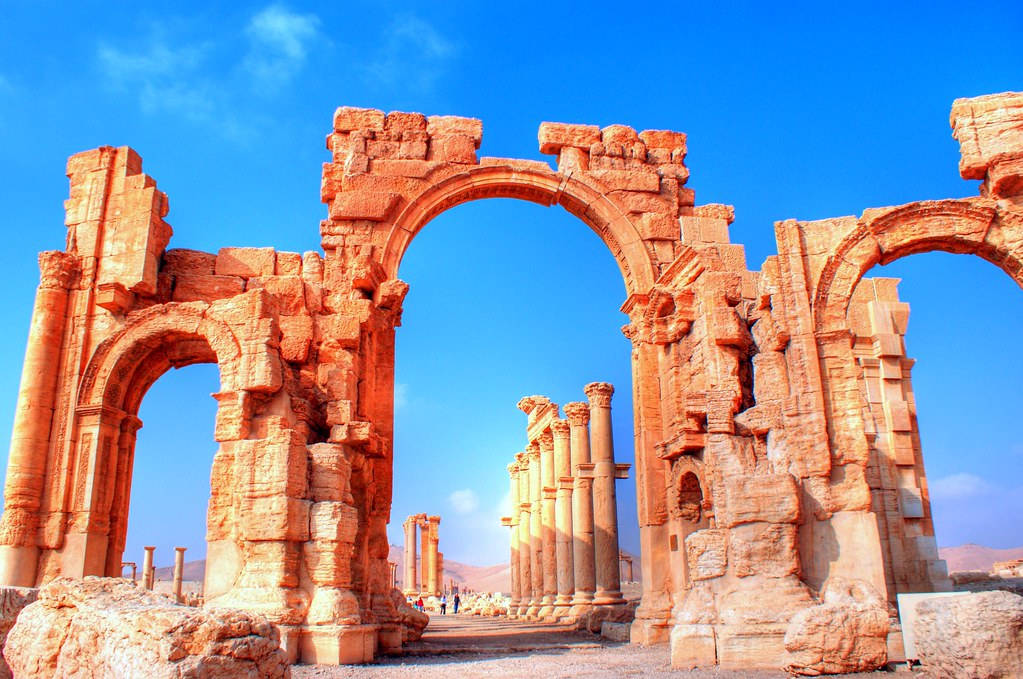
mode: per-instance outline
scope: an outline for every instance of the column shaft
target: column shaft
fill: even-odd
[[[587,607],[593,603],[595,587],[595,567],[593,526],[592,479],[588,476],[592,469],[591,463],[588,424],[590,413],[588,404],[580,402],[565,404],[564,409],[570,424],[570,459],[573,477],[572,512],[573,538],[573,560],[575,592],[572,602],[574,607]]]
[[[176,601],[180,603],[182,600],[182,587],[183,579],[184,557],[186,548],[182,547],[175,547],[175,560],[173,574],[173,593]]]
[[[522,616],[526,614],[532,595],[531,564],[530,514],[529,471],[528,457],[523,453],[518,453],[516,457],[519,471],[518,476],[518,492],[519,504],[513,507],[513,511],[518,513],[519,519],[516,529],[519,537],[519,603],[516,615]]]
[[[404,591],[407,593],[414,593],[418,592],[416,567],[417,553],[417,529],[418,521],[413,517],[408,517],[403,525],[405,531],[404,552]]]
[[[153,590],[154,568],[153,563],[155,546],[146,546],[144,549],[143,572],[143,587],[148,590]]]
[[[540,437],[542,496],[541,508],[542,512],[542,570],[543,593],[542,606],[539,614],[542,618],[553,614],[557,590],[556,545],[556,486],[553,441],[553,436],[548,429]]]
[[[510,505],[512,509],[510,513],[509,524],[511,528],[510,539],[510,566],[511,594],[508,610],[510,614],[518,607],[521,596],[521,585],[519,555],[518,516],[518,507],[519,503],[518,492],[518,468],[517,463],[511,463],[508,467],[510,482]]]
[[[538,445],[534,443],[530,445],[529,456],[530,500],[531,507],[530,516],[531,570],[531,591],[528,615],[534,616],[539,612],[543,595],[542,536],[541,503],[540,453]]]
[[[572,501],[573,492],[571,471],[570,448],[570,426],[566,420],[555,420],[551,426],[554,439],[554,456],[556,495],[555,501],[556,527],[556,583],[557,595],[555,603],[559,615],[567,615],[574,593]]]
[[[590,401],[591,419],[590,437],[594,480],[593,489],[596,583],[595,604],[619,604],[624,602],[621,592],[618,558],[619,552],[617,512],[615,483],[616,471],[614,459],[610,404],[614,386],[606,383],[591,383],[583,389]]]

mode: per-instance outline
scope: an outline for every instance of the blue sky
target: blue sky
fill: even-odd
[[[655,5],[524,3],[77,3],[4,1],[0,26],[0,186],[8,331],[0,338],[0,450],[6,452],[41,250],[63,248],[66,156],[102,144],[133,146],[169,198],[174,247],[271,246],[296,252],[318,248],[319,176],[333,109],[339,104],[479,117],[485,125],[481,155],[539,158],[535,133],[542,120],[674,129],[688,133],[690,178],[699,203],[722,202],[737,208],[731,240],[745,244],[752,269],[774,252],[773,221],[858,214],[866,207],[976,194],[976,183],[961,181],[947,117],[953,98],[1023,88],[1023,5],[992,1],[973,14],[961,3],[857,3],[832,9],[810,4]],[[581,385],[599,379],[617,384],[614,426],[620,459],[632,459],[628,345],[619,331],[624,288],[613,260],[596,236],[567,213],[509,201],[483,201],[442,214],[416,238],[400,270],[411,286],[397,348],[396,478],[391,540],[398,543],[403,516],[422,511],[442,514],[441,547],[449,559],[484,564],[507,559],[507,534],[495,523],[507,490],[506,462],[523,445],[525,417],[513,407],[520,395],[542,393],[561,403],[582,398]],[[940,545],[973,540],[1000,547],[1023,544],[1018,516],[1023,508],[1023,448],[1012,433],[1023,369],[1015,344],[1023,329],[1023,294],[1001,271],[981,260],[932,253],[902,260],[877,272],[902,277],[901,294],[913,307],[908,337]],[[216,368],[195,365],[159,379],[142,406],[127,559],[140,560],[142,544],[158,544],[158,563],[169,563],[175,543],[202,554],[212,437]],[[619,482],[623,547],[638,551],[633,482]]]

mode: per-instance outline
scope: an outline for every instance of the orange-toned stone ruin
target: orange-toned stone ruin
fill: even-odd
[[[119,575],[140,402],[153,382],[173,366],[215,361],[221,378],[208,522],[207,604],[259,611],[276,623],[291,659],[351,663],[400,646],[407,633],[389,581],[387,526],[391,506],[394,337],[408,286],[396,276],[408,244],[433,217],[458,203],[490,197],[518,198],[565,209],[596,231],[619,262],[626,289],[624,333],[632,345],[635,456],[643,594],[631,631],[634,643],[671,642],[674,665],[780,666],[786,625],[836,576],[863,580],[890,602],[900,592],[941,590],[950,584],[937,554],[903,337],[908,315],[892,280],[861,278],[874,265],[928,249],[977,254],[1023,283],[1023,94],[1003,94],[954,102],[951,124],[962,148],[961,175],[982,180],[980,196],[868,209],[862,215],[774,225],[779,251],[754,272],[746,267],[743,246],[728,242],[731,206],[697,204],[686,185],[686,138],[677,132],[543,123],[539,149],[557,163],[477,157],[483,129],[479,120],[342,108],[335,114],[320,193],[330,212],[321,225],[323,253],[224,248],[217,254],[169,249],[168,203],[131,149],[103,147],[70,158],[66,251],[44,252],[11,445],[0,534],[0,583],[32,586],[62,575]]]
[[[443,555],[438,550],[440,516],[428,516],[423,513],[408,517],[403,524],[404,532],[404,591],[406,595],[440,596],[443,583]],[[421,532],[422,555],[419,559],[422,565],[422,580],[417,579],[417,528]]]
[[[610,408],[614,387],[607,383],[590,383],[584,389],[590,403],[572,402],[563,406],[567,419],[560,418],[559,405],[542,396],[523,397],[517,405],[527,416],[527,452],[516,453],[514,464],[509,465],[512,516],[502,518],[502,524],[511,527],[511,597],[508,616],[555,621],[597,616],[601,620],[611,620],[626,613],[620,583],[618,525],[615,479],[626,478],[630,465],[614,463]]]

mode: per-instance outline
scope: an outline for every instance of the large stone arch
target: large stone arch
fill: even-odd
[[[221,378],[219,411],[231,411],[242,398],[224,397],[238,392],[237,378],[242,356],[240,343],[228,324],[210,315],[208,304],[200,302],[185,304],[168,303],[135,312],[127,323],[95,348],[83,376],[70,428],[75,451],[71,474],[70,519],[63,561],[81,559],[82,574],[118,575],[126,536],[137,432],[143,424],[138,417],[139,405],[152,384],[170,369],[196,363],[217,363]],[[232,412],[218,412],[218,421],[233,418]],[[214,494],[231,492],[229,488],[213,488]],[[69,549],[80,551],[80,555],[68,554]]]
[[[489,198],[509,198],[525,200],[545,206],[560,205],[587,225],[602,239],[614,257],[622,273],[627,294],[649,291],[654,284],[657,272],[638,229],[628,218],[622,207],[614,202],[603,187],[574,178],[571,173],[563,174],[537,167],[526,167],[509,164],[473,166],[454,175],[443,176],[417,196],[412,197],[391,226],[384,245],[381,260],[387,278],[396,278],[401,260],[412,241],[430,220],[449,209],[463,203]]]

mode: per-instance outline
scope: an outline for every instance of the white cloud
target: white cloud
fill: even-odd
[[[427,90],[442,72],[446,63],[455,53],[455,45],[427,22],[413,15],[403,15],[391,22],[387,28],[376,58],[368,64],[367,73],[371,78],[391,85],[400,84]]]
[[[448,499],[457,514],[470,514],[476,511],[479,506],[479,499],[475,492],[471,489],[463,489],[452,492]]]
[[[250,50],[244,62],[246,68],[259,82],[258,92],[277,88],[289,81],[304,65],[310,44],[320,38],[320,20],[315,14],[298,14],[279,4],[272,4],[253,16],[246,27],[245,32],[250,41]]]
[[[929,485],[931,498],[938,500],[953,500],[969,498],[989,492],[992,488],[986,481],[975,475],[967,473],[958,473],[930,481]]]
[[[408,404],[408,399],[409,385],[404,383],[397,383],[394,387],[394,410],[397,411],[405,408]]]

